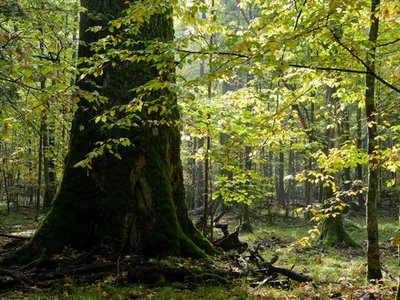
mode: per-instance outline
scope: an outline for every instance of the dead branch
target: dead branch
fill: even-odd
[[[264,285],[270,282],[272,278],[269,277],[273,276],[275,274],[280,274],[286,276],[286,277],[299,282],[310,282],[312,281],[311,277],[295,271],[291,269],[287,269],[282,267],[274,266],[274,263],[278,261],[279,257],[276,255],[273,256],[270,261],[266,261],[259,252],[260,248],[260,244],[253,250],[249,248],[250,256],[248,256],[249,260],[255,264],[259,268],[253,272],[257,273],[262,274],[269,276],[257,285],[258,286]],[[269,278],[271,279],[265,280]]]
[[[3,237],[14,239],[26,240],[30,240],[31,238],[32,237],[24,236],[12,235],[10,234],[0,233],[0,236]]]

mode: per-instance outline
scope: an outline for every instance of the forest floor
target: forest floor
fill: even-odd
[[[261,285],[262,278],[253,276],[241,276],[224,284],[215,280],[204,280],[177,282],[159,282],[151,284],[129,283],[123,274],[107,273],[103,276],[90,280],[85,280],[85,276],[66,275],[46,286],[18,286],[11,288],[6,283],[11,279],[0,273],[0,290],[5,286],[4,292],[0,293],[0,299],[225,299],[357,299],[361,300],[374,299],[394,299],[399,273],[398,248],[390,245],[390,238],[395,235],[399,228],[398,220],[393,217],[381,217],[380,222],[381,257],[384,277],[380,282],[366,283],[366,232],[363,217],[346,217],[346,228],[353,238],[360,243],[361,248],[350,248],[343,246],[329,249],[316,245],[304,249],[300,245],[303,237],[308,237],[308,232],[313,225],[299,218],[288,218],[275,216],[271,225],[263,216],[259,214],[253,218],[254,233],[241,233],[239,239],[248,243],[251,250],[259,245],[259,254],[268,262],[274,255],[279,257],[275,265],[312,277],[312,283],[299,283],[280,275],[277,279],[283,283],[277,286]],[[26,211],[13,214],[0,214],[0,233],[24,236],[30,236],[37,226],[33,212]],[[221,256],[212,258],[213,267],[230,271],[241,271],[241,266],[234,263],[234,252],[228,252]],[[0,256],[6,255],[25,240],[23,240],[0,237]],[[197,263],[201,267],[205,262],[173,258],[168,261],[157,262],[165,265],[192,266]],[[228,223],[232,233],[239,222],[236,218],[232,216],[221,221]],[[242,254],[243,259],[248,255],[247,251]],[[215,236],[221,235],[219,231],[215,231]]]

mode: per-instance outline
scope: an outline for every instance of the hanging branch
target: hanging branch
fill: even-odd
[[[339,38],[336,34],[334,30],[331,29],[331,32],[336,42],[343,48],[353,57],[366,68],[365,74],[369,74],[373,76],[376,79],[385,85],[397,92],[400,93],[400,88],[397,87],[391,84],[378,75],[375,71],[370,68],[369,64],[368,64],[355,53],[355,51],[346,46]]]

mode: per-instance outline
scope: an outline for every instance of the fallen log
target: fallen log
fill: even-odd
[[[299,282],[310,282],[312,281],[311,277],[305,275],[295,271],[290,270],[285,268],[272,266],[271,271],[272,272],[281,274],[289,278]]]
[[[25,236],[21,236],[9,234],[1,233],[0,232],[0,236],[3,237],[14,239],[25,240],[30,240],[31,238],[32,237]]]
[[[293,280],[300,282],[310,282],[312,281],[311,277],[308,276],[292,270],[281,267],[278,267],[271,265],[264,269],[260,269],[255,272],[260,273],[262,273],[270,276],[271,275],[275,273],[283,275]]]

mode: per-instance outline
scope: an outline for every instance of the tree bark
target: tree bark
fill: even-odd
[[[346,231],[343,222],[342,211],[334,210],[333,212],[338,214],[334,217],[330,216],[323,221],[321,230],[321,234],[319,239],[323,245],[331,247],[336,245],[345,244],[349,246],[356,247],[360,247],[350,236]],[[328,201],[333,198],[334,194],[332,188],[329,186],[323,188],[323,193],[324,207],[328,207],[333,204]]]
[[[45,127],[43,133],[43,163],[44,183],[45,183],[44,187],[43,208],[49,208],[56,192],[56,176],[54,160],[54,152],[53,154],[55,144],[54,135],[54,122],[49,121],[45,115],[43,115],[44,119],[44,125]]]
[[[278,165],[276,168],[277,177],[276,178],[276,192],[279,204],[284,208],[286,209],[286,196],[284,186],[284,163],[285,159],[284,152],[282,151],[280,152],[279,153],[279,158]]]
[[[357,115],[356,113],[357,123],[356,133],[357,139],[357,148],[360,152],[363,148],[362,143],[362,122],[361,124],[362,113],[361,108],[357,107]],[[356,178],[358,182],[357,184],[357,188],[361,188],[362,187],[364,183],[363,174],[363,168],[361,164],[357,164],[356,169]],[[361,192],[357,197],[358,207],[359,205],[359,210],[365,212],[365,203],[364,196]]]
[[[209,180],[210,172],[209,166],[210,158],[209,156],[211,139],[209,135],[207,135],[206,140],[206,150],[204,160],[204,183],[203,204],[203,220],[204,224],[203,231],[203,235],[205,236],[207,235],[207,231],[209,211]],[[212,219],[211,222],[212,224]]]
[[[175,95],[166,89],[144,96],[146,102],[139,118],[133,119],[138,125],[127,129],[105,127],[94,121],[96,115],[109,109],[113,106],[126,105],[137,96],[134,89],[156,78],[173,81],[173,69],[162,74],[153,66],[154,62],[133,63],[119,60],[116,66],[105,67],[101,76],[79,80],[78,84],[82,91],[91,91],[95,89],[109,100],[105,104],[90,102],[81,97],[72,125],[70,145],[60,188],[52,204],[51,211],[27,247],[23,248],[17,255],[28,257],[24,261],[31,261],[34,257],[62,252],[66,246],[80,251],[88,251],[99,246],[113,253],[135,253],[147,256],[165,256],[169,255],[206,257],[205,251],[213,252],[214,248],[196,229],[189,218],[185,201],[185,195],[180,157],[180,137],[176,122],[179,117]],[[126,6],[126,0],[103,1],[85,0],[81,3],[88,11],[81,15],[79,57],[89,57],[93,55],[88,45],[111,33],[103,30],[96,33],[90,32],[86,29],[95,26],[109,26],[109,19],[121,16]],[[172,11],[168,8],[162,13],[153,14],[148,23],[143,23],[139,35],[132,37],[142,45],[149,40],[157,40],[166,43],[173,40]],[[129,138],[135,146],[118,148],[122,160],[109,153],[105,153],[94,161],[90,171],[74,166],[93,150],[97,141],[103,141],[110,138]],[[167,111],[162,117],[167,119],[167,125],[150,125],[139,120],[156,120],[162,118],[157,112],[150,113],[145,109],[147,105],[166,105]],[[93,80],[98,87],[93,87]]]
[[[289,211],[294,209],[295,203],[295,193],[294,188],[295,190],[294,179],[292,178],[291,177],[289,181],[288,179],[287,192],[286,202],[285,217],[288,218],[289,216]],[[295,154],[293,150],[291,149],[289,150],[288,165],[288,169],[289,175],[293,176],[294,178],[295,174],[295,169],[294,158]]]
[[[253,231],[253,227],[251,223],[250,216],[250,208],[249,204],[245,203],[242,204],[243,212],[243,221],[241,225],[243,225],[241,227],[242,231],[252,233]],[[245,154],[245,169],[249,172],[252,168],[252,161],[250,156],[251,154],[252,148],[248,146],[246,146],[244,156]]]
[[[365,109],[368,126],[368,155],[369,159],[368,170],[368,190],[366,204],[367,241],[367,261],[368,265],[367,280],[376,279],[382,279],[379,248],[377,203],[379,180],[379,163],[375,153],[377,146],[376,135],[377,137],[377,120],[376,116],[377,112],[375,105],[375,77],[371,74],[375,72],[376,45],[378,36],[379,24],[379,19],[377,13],[379,9],[380,0],[371,0],[371,13],[370,18],[371,24],[369,34],[369,40],[373,46],[368,52],[366,62],[367,66],[365,100]]]

